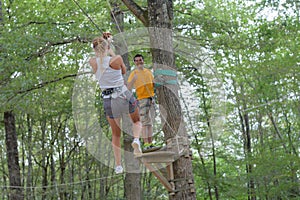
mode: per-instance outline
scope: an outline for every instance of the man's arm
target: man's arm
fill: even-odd
[[[127,87],[130,91],[132,89],[137,78],[137,76],[135,72],[131,72],[128,78],[128,82]]]

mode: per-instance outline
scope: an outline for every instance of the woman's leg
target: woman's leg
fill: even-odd
[[[137,156],[141,154],[142,152],[141,150],[139,138],[142,130],[142,123],[140,122],[140,118],[138,108],[136,108],[134,112],[130,114],[130,116],[133,122],[133,135],[134,139],[132,143],[132,147],[134,148],[134,152],[133,152],[135,156]]]
[[[134,112],[130,114],[130,116],[133,122],[133,137],[139,139],[140,137],[140,136],[142,129],[142,125],[140,121],[139,111],[137,107]]]
[[[112,131],[112,143],[114,154],[116,166],[122,165],[121,164],[121,140],[120,142],[121,135],[120,122],[120,118],[113,119],[109,117],[107,117],[107,119],[111,127]]]

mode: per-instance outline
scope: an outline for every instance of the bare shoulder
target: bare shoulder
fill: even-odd
[[[122,62],[123,60],[121,56],[120,55],[116,55],[111,58],[111,63],[114,62]]]
[[[115,55],[117,56],[113,56],[110,61],[110,66],[114,69],[120,69],[123,64],[123,60],[121,56],[119,55]]]
[[[92,64],[96,63],[96,58],[93,57],[89,59],[89,63]]]
[[[90,58],[89,61],[89,63],[92,68],[94,73],[96,73],[97,69],[97,67],[96,58]]]

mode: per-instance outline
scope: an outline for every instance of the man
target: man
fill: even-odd
[[[131,72],[128,78],[128,84],[127,86],[130,91],[134,87],[136,91],[136,96],[139,103],[139,108],[140,116],[142,124],[142,135],[144,143],[143,153],[157,150],[161,147],[155,147],[152,143],[153,128],[154,110],[154,78],[152,72],[144,67],[144,57],[140,54],[134,55],[134,61],[136,69]]]

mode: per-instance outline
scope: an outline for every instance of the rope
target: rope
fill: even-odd
[[[159,82],[155,82],[155,87],[160,87],[160,86],[168,84],[173,85],[177,85],[178,84],[177,80],[165,80],[167,81]]]
[[[50,185],[44,186],[32,186],[28,187],[24,186],[0,186],[0,188],[7,188],[24,189],[41,189],[50,188],[54,188],[62,186],[74,185],[81,184],[83,183],[96,181],[106,179],[112,178],[124,175],[122,174],[118,174],[120,175],[116,175],[104,177],[93,179],[81,181],[76,182],[72,182],[61,184]]]
[[[116,18],[114,13],[114,9],[112,7],[110,2],[108,1],[110,0],[107,0],[107,3],[109,6],[111,14],[116,24],[118,30],[121,35],[122,38],[126,47],[128,47],[128,46],[125,39],[123,33],[122,35],[122,31]]]
[[[177,72],[174,70],[158,69],[156,71],[155,69],[154,75],[155,77],[160,76],[164,76],[177,77]],[[177,79],[172,79],[174,80],[161,80],[161,82],[155,82],[155,87],[160,87],[160,86],[168,84],[173,85],[177,85],[178,83]]]
[[[116,19],[115,15],[113,11],[114,10],[111,5],[111,3],[107,0],[107,2],[109,6],[111,14],[113,18],[116,23],[117,28],[119,32],[122,36],[122,38],[124,42],[125,45],[128,46],[118,22]],[[103,33],[104,31],[100,29],[97,25],[90,17],[85,11],[78,3],[76,0],[73,0],[73,1],[80,9],[84,14],[93,24],[99,31]],[[155,73],[163,73],[160,75],[169,75],[170,73],[170,76],[177,76],[175,71],[169,70],[154,70],[158,72]],[[160,86],[166,84],[177,84],[177,80],[167,80],[169,81],[159,82],[155,83],[155,86]],[[166,119],[164,119],[165,121],[169,126],[170,128],[172,127],[168,124]],[[154,109],[157,110],[156,108],[156,104],[154,104]],[[148,92],[150,92],[149,90]]]
[[[154,76],[162,75],[167,76],[177,77],[177,72],[174,70],[169,70],[161,69],[157,69],[156,71],[155,69]]]
[[[92,23],[101,33],[105,32],[97,26],[97,25],[85,11],[79,4],[76,0],[73,0],[73,1],[79,8],[83,13]]]

